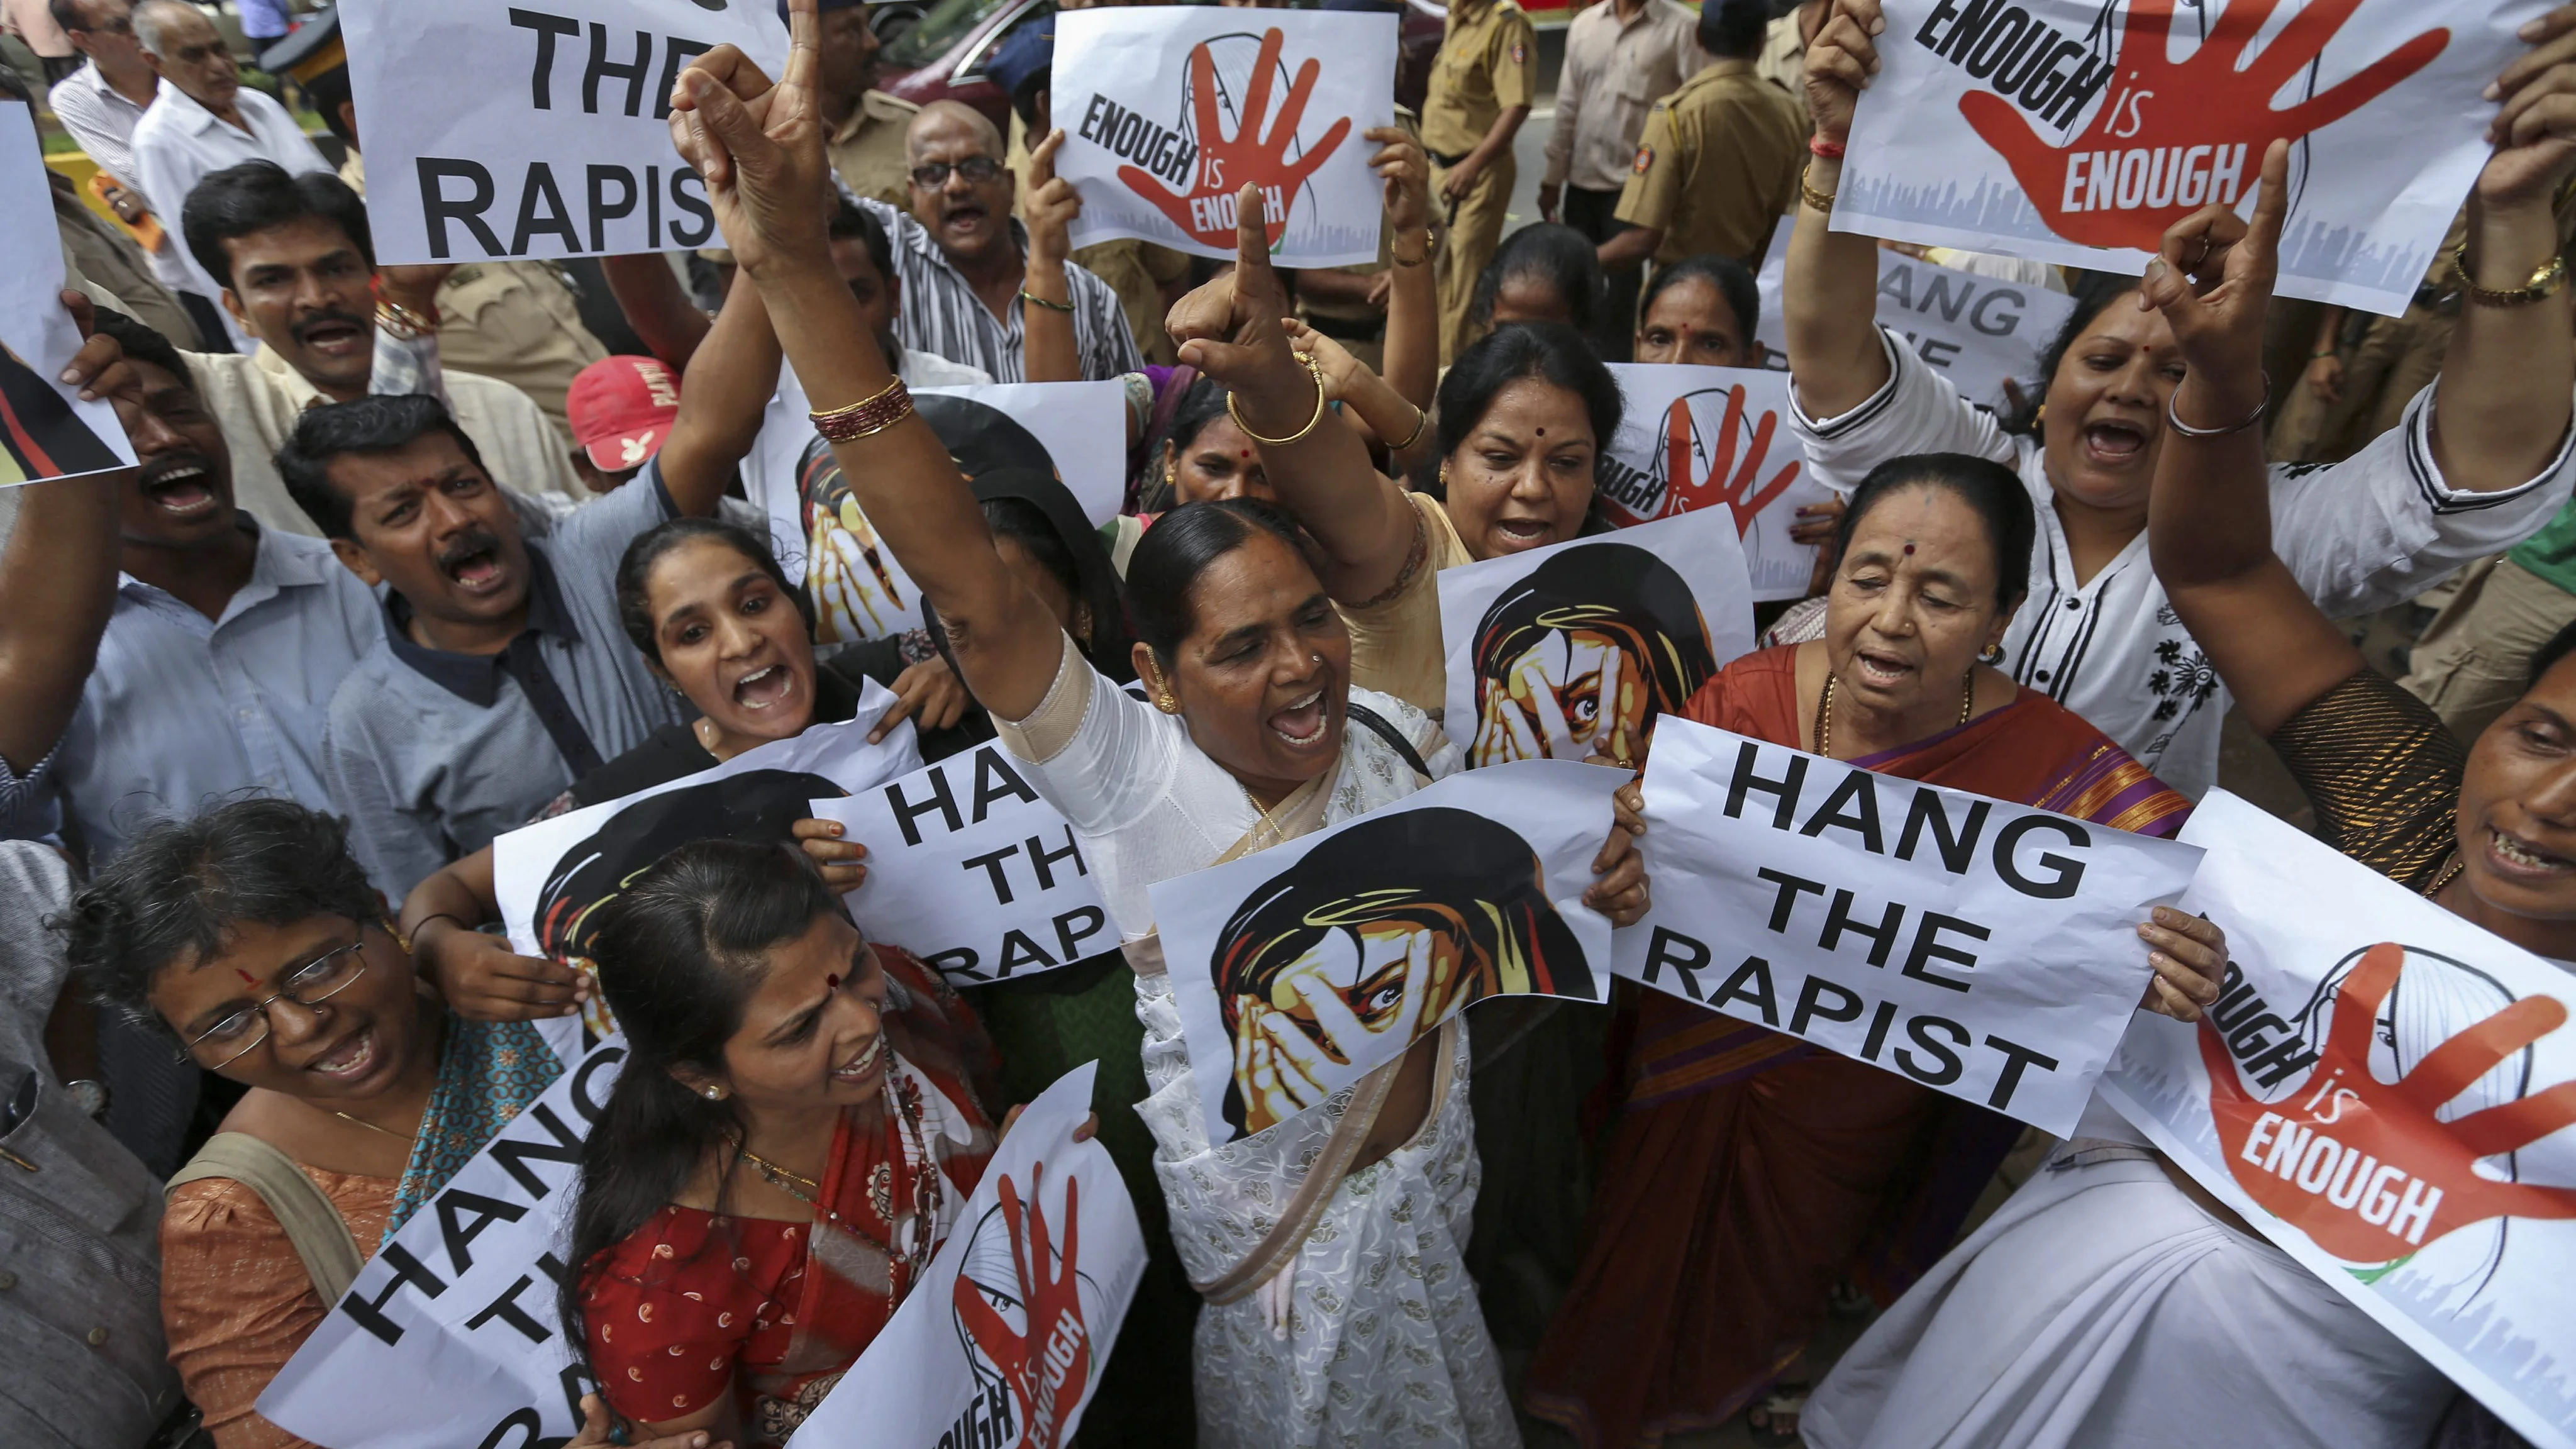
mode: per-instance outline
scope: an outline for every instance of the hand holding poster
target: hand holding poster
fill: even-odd
[[[1799,507],[1832,500],[1835,492],[1805,475],[1803,450],[1788,430],[1790,384],[1784,372],[1672,364],[1611,364],[1626,402],[1620,426],[1605,453],[1599,496],[1604,514],[1624,526],[1705,509],[1731,521],[1754,601],[1804,598],[1809,593],[1817,547],[1790,538]]]
[[[680,4],[667,0],[439,0],[347,0],[341,7],[355,105],[371,162],[368,213],[378,263],[403,264],[661,251],[710,245],[717,228],[702,179],[675,153],[667,123],[674,84],[693,59],[725,43],[739,48],[774,79],[781,74],[789,37],[771,4]]]
[[[1444,724],[1472,767],[1525,759],[1583,760],[1596,754],[1630,765],[1644,757],[1646,737],[1658,717],[1679,707],[1723,666],[1751,647],[1751,609],[1733,521],[1725,508],[1710,510],[1444,570],[1437,575],[1448,682]]]
[[[531,1446],[561,1443],[580,1428],[579,1398],[594,1385],[561,1334],[556,1297],[581,1145],[605,1105],[627,1048],[614,1038],[575,1061],[520,1117],[505,1127],[385,1243],[257,1400],[259,1413],[297,1437],[341,1449],[453,1449],[456,1445]]]
[[[1131,1200],[1106,1148],[1074,1135],[1088,1115],[1096,1066],[1087,1063],[1069,1072],[1028,1105],[993,1155],[947,1240],[881,1332],[795,1432],[789,1449],[867,1445],[898,1449],[1055,1449],[1074,1437],[1146,1263],[1146,1246]]]
[[[1393,124],[1398,24],[1389,16],[1271,9],[1252,21],[1220,7],[1083,8],[1059,14],[1051,114],[1066,136],[1055,170],[1077,187],[1083,206],[1070,231],[1073,246],[1133,237],[1208,257],[1232,260],[1237,253],[1237,196],[1246,185],[1259,186],[1275,264],[1294,268],[1372,263],[1378,256],[1382,188],[1368,164],[1377,148],[1362,133]]]
[[[2065,293],[1944,267],[1884,246],[1878,250],[1877,321],[1951,381],[1969,401],[2000,409],[2009,404],[2004,384],[2012,380],[2026,389],[2038,386],[2040,357],[2073,311],[2073,298]],[[1764,367],[1784,374],[1788,367],[1782,300],[1791,227],[1779,227],[1757,278],[1762,307],[1757,337],[1768,349]]]
[[[898,946],[960,985],[1006,980],[1071,964],[1119,944],[1069,823],[1032,788],[1020,767],[997,743],[987,743],[914,773],[841,798],[812,801],[814,817],[840,822],[868,852],[868,878],[844,900],[868,939]]]
[[[2167,227],[2207,203],[2247,210],[2268,145],[2290,141],[2292,206],[2279,253],[2279,293],[2399,314],[2434,262],[2434,251],[2489,151],[2484,131],[2496,108],[2480,94],[2526,48],[2514,32],[2549,9],[2544,0],[2313,0],[2285,18],[2281,0],[2213,0],[2188,10],[2171,0],[1887,0],[1876,73],[1858,108],[1836,190],[1834,229],[2010,254],[2137,275]]]
[[[0,272],[0,487],[135,465],[134,453],[109,401],[81,402],[77,389],[57,381],[83,342],[59,295],[67,285],[50,190],[30,106],[0,101],[0,254],[13,262]]]
[[[2151,970],[2134,928],[2155,905],[2172,903],[2194,876],[2198,848],[1904,779],[1674,718],[1660,726],[1643,787],[1650,832],[1639,842],[1660,890],[1645,917],[1618,935],[1615,974],[1875,1065],[2063,1136],[2071,1131],[2137,1007]]]
[[[2184,905],[2226,929],[2231,959],[2220,1000],[2197,1026],[2144,1017],[2129,1031],[2102,1094],[2206,1189],[2543,1449],[2576,1447],[2576,1403],[2562,1355],[2576,1351],[2576,1300],[2563,1290],[2576,1254],[2576,1064],[2569,972],[2483,931],[2221,790],[2201,804],[2181,837],[2209,851]]]
[[[1629,778],[1625,772],[1562,761],[1523,761],[1440,780],[1395,805],[1242,859],[1158,883],[1149,890],[1212,1143],[1225,1143],[1295,1116],[1404,1052],[1466,1006],[1494,995],[1543,995],[1606,1003],[1610,921],[1582,903],[1592,862],[1612,827],[1611,794]]]

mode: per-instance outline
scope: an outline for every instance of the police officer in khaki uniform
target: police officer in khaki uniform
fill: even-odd
[[[439,350],[443,367],[505,381],[525,392],[559,428],[567,428],[566,395],[576,373],[609,352],[583,322],[572,293],[555,267],[541,261],[476,262],[456,267],[434,296],[440,315]],[[295,79],[348,152],[339,176],[363,197],[365,176],[336,10],[322,11],[259,58],[264,70]]]
[[[1474,286],[1499,241],[1515,176],[1512,142],[1529,109],[1535,86],[1535,30],[1514,0],[1453,0],[1447,12],[1444,40],[1434,64],[1422,115],[1421,137],[1433,163],[1431,187],[1449,205],[1448,228],[1441,245],[1437,278],[1443,365],[1449,363],[1460,345]]]
[[[872,88],[877,75],[878,40],[870,27],[866,0],[819,0],[817,96],[822,120],[827,127],[826,152],[835,173],[854,195],[873,198],[900,209],[909,203],[904,136],[919,107]]]
[[[1806,155],[1807,122],[1801,102],[1755,72],[1754,59],[1763,47],[1768,18],[1766,0],[1706,0],[1697,22],[1698,42],[1715,60],[1654,106],[1614,216],[1630,227],[1600,245],[1598,256],[1605,271],[1650,258],[1660,267],[1700,253],[1730,256],[1758,268],[1774,227],[1797,203],[1799,174]]]

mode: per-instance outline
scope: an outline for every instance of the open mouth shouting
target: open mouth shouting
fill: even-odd
[[[322,357],[337,361],[352,361],[372,355],[373,338],[368,320],[333,310],[295,323],[290,328],[291,334],[300,345]]]
[[[499,593],[511,582],[510,571],[502,560],[500,541],[490,531],[477,527],[450,544],[437,557],[438,568],[468,597],[489,597]]]
[[[1917,672],[1916,664],[1901,656],[1887,651],[1862,648],[1856,650],[1853,657],[1854,683],[1883,690],[1902,688]]]
[[[366,1081],[378,1063],[379,1053],[376,1034],[371,1026],[352,1033],[346,1038],[309,1062],[303,1069],[344,1088]]]
[[[2503,878],[2536,883],[2561,879],[2576,873],[2576,860],[2545,851],[2517,836],[2489,825],[2487,832],[2486,864],[2493,873]]]
[[[872,1036],[861,1050],[831,1070],[829,1074],[832,1084],[842,1086],[863,1086],[873,1081],[883,1063],[885,1037],[880,1033]]]
[[[1270,715],[1266,723],[1275,736],[1293,749],[1312,750],[1321,748],[1327,736],[1328,713],[1325,686],[1318,686]]]
[[[1556,541],[1556,526],[1553,520],[1544,518],[1504,516],[1496,518],[1493,529],[1495,542],[1506,552],[1514,552],[1541,547]]]
[[[214,475],[207,460],[196,454],[158,456],[144,465],[137,481],[142,494],[173,520],[194,522],[220,513],[223,502],[214,489]]]
[[[981,236],[990,223],[989,213],[983,205],[973,202],[963,202],[944,208],[940,217],[941,230],[961,239]]]
[[[797,676],[783,664],[772,664],[753,671],[736,680],[731,689],[731,698],[737,706],[747,711],[768,712],[788,703],[798,691]]]
[[[2147,429],[2136,423],[2125,419],[2108,418],[2089,422],[2081,434],[2083,455],[2094,467],[2122,469],[2144,458],[2150,439]]]

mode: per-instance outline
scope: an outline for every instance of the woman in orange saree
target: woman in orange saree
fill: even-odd
[[[1849,1279],[1889,1302],[1941,1254],[2021,1128],[2009,1119],[1870,1066],[1656,992],[1642,992],[1620,1083],[1621,1105],[1586,1229],[1585,1259],[1526,1376],[1526,1408],[1592,1446],[1657,1445],[1670,1434],[1719,1425],[1792,1372],[1838,1281]],[[2025,486],[2000,466],[1956,454],[1891,459],[1856,489],[1842,526],[1825,639],[1742,657],[1696,693],[1681,712],[1695,721],[1924,781],[2159,836],[2178,831],[2189,804],[2079,716],[1980,662],[2023,597],[2035,515]],[[2189,1019],[2211,998],[2223,959],[2209,926],[2162,909],[2139,930],[2155,972],[2144,1004]],[[1769,1402],[1758,1436],[1786,1443],[1799,1395],[1787,1390]]]

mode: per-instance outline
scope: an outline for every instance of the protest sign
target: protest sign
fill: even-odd
[[[1218,7],[1076,9],[1057,14],[1052,116],[1067,137],[1056,159],[1056,174],[1074,183],[1083,204],[1070,232],[1074,247],[1133,237],[1226,261],[1237,255],[1237,197],[1246,184],[1258,184],[1275,263],[1298,268],[1377,262],[1383,190],[1368,161],[1378,148],[1363,132],[1393,125],[1398,25],[1391,15],[1270,10],[1251,20]]]
[[[1612,970],[1639,983],[1844,1054],[2064,1136],[2071,1132],[2147,987],[2150,968],[2135,928],[2154,905],[2172,903],[2194,876],[2198,848],[1904,779],[1674,718],[1661,725],[1643,786],[1650,832],[1639,841],[1659,889],[1646,916],[1619,934]]]
[[[806,398],[791,369],[784,369],[752,460],[759,474],[757,493],[791,578],[806,585],[816,607],[818,644],[882,637],[922,626],[920,591],[866,518],[825,441],[813,433]],[[1113,381],[974,385],[918,389],[912,393],[917,413],[934,429],[969,482],[989,472],[1014,467],[1052,475],[1065,484],[1095,526],[1117,516],[1124,501],[1127,415],[1123,384]]]
[[[2038,382],[2040,358],[2073,311],[2073,298],[2065,293],[1945,267],[1882,246],[1878,251],[1877,321],[1952,382],[1965,399],[2001,410],[2011,405],[2004,384],[2011,380],[2029,392]],[[1765,368],[1783,374],[1788,368],[1782,301],[1791,228],[1779,227],[1758,276],[1762,314],[1755,334],[1767,349]]]
[[[1599,496],[1603,514],[1623,526],[1705,509],[1730,519],[1753,601],[1806,598],[1818,549],[1789,538],[1799,507],[1831,500],[1835,492],[1806,474],[1801,446],[1788,430],[1790,385],[1785,373],[1688,365],[1611,364],[1625,399],[1622,421],[1600,465]]]
[[[2210,1192],[2541,1449],[2576,1449],[2576,1400],[2565,1355],[2576,1355],[2576,1299],[2564,1290],[2576,1258],[2576,1076],[2576,1032],[2564,1027],[2576,990],[2566,969],[2489,934],[2224,791],[2212,791],[2182,833],[2209,853],[2183,907],[2207,915],[2227,932],[2230,957],[2221,997],[2197,1026],[2141,1016],[2101,1084],[2104,1098]]]
[[[1473,1002],[1504,995],[1544,995],[1606,1003],[1611,925],[1581,900],[1614,816],[1609,796],[1630,777],[1625,772],[1557,760],[1527,760],[1451,777],[1365,816],[1238,860],[1154,884],[1149,891],[1212,1143],[1265,1129],[1319,1103],[1405,1051]]]
[[[774,78],[781,74],[789,38],[776,10],[767,4],[680,3],[676,0],[541,0],[531,7],[506,0],[345,0],[340,7],[354,101],[369,160],[368,216],[378,263],[404,264],[665,251],[720,244],[703,180],[675,152],[667,124],[673,87],[693,58],[730,42]]]
[[[813,800],[812,814],[846,825],[846,837],[867,847],[867,879],[844,899],[868,939],[901,947],[960,986],[1016,978],[1066,965],[1113,948],[1120,942],[1070,824],[1034,790],[1024,771],[998,744],[989,742],[915,773],[842,798]]]
[[[613,1038],[582,1056],[389,1238],[257,1400],[258,1413],[301,1439],[342,1449],[452,1449],[460,1444],[515,1449],[561,1444],[580,1428],[579,1398],[596,1385],[561,1334],[557,1300],[581,1144],[604,1106],[627,1048]]]
[[[2547,11],[2545,0],[2347,0],[2306,5],[2283,24],[2279,0],[2207,0],[2177,25],[2175,0],[1886,0],[1879,69],[1858,105],[1831,219],[1837,229],[2138,275],[2167,227],[2208,203],[2248,212],[2268,145],[2291,142],[2290,207],[2279,251],[2279,292],[2396,315],[2425,280],[2439,242],[2490,151],[2484,133],[2496,110],[2480,93],[2527,47],[2514,32]]]
[[[626,880],[680,844],[711,838],[787,843],[793,821],[810,817],[809,800],[869,787],[919,767],[919,750],[909,720],[872,746],[866,735],[896,698],[891,691],[867,680],[856,716],[846,723],[814,725],[793,738],[772,742],[680,780],[586,807],[503,834],[492,843],[495,893],[513,950],[598,974],[591,949],[600,907],[615,897]],[[595,994],[585,1008],[586,1024],[594,1036],[614,1030]]]
[[[135,456],[110,403],[80,401],[77,390],[56,380],[83,343],[59,296],[67,284],[62,244],[55,228],[53,202],[29,105],[0,102],[0,254],[13,260],[0,274],[0,487],[133,466]]]
[[[1440,571],[1437,577],[1447,675],[1444,726],[1474,768],[1517,759],[1585,759],[1598,754],[1631,766],[1644,758],[1646,738],[1658,717],[1680,706],[1725,664],[1751,648],[1751,604],[1732,518],[1720,507]]]
[[[914,1449],[1054,1449],[1072,1439],[1105,1367],[1146,1262],[1146,1245],[1134,1207],[1112,1159],[1098,1142],[1073,1140],[1089,1112],[1097,1064],[1085,1062],[1031,1101],[997,1149],[940,1250],[878,1336],[796,1430],[788,1449],[836,1449],[856,1445]]]

